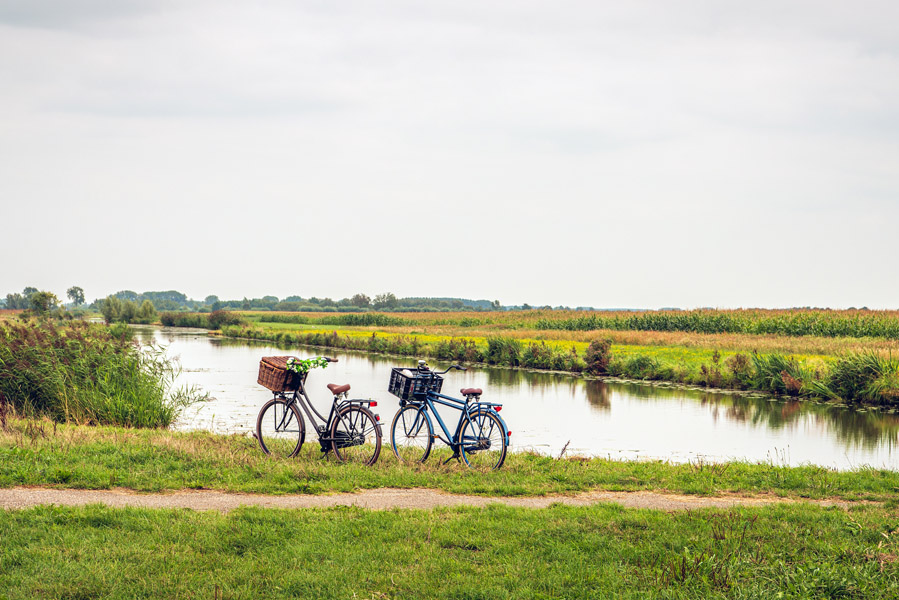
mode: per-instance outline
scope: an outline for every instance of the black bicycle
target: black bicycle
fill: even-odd
[[[465,371],[464,367],[454,365],[441,372],[436,372],[429,369],[425,361],[419,361],[418,369],[405,369],[401,367],[392,369],[389,391],[400,398],[400,407],[393,420],[391,427],[391,447],[396,457],[402,462],[424,462],[430,454],[434,439],[440,439],[452,449],[453,453],[445,462],[461,458],[469,467],[482,470],[495,470],[501,467],[505,459],[511,433],[498,413],[502,408],[502,404],[479,402],[482,390],[478,388],[461,388],[464,400],[441,394],[443,375],[453,369]],[[459,420],[452,434],[435,408],[437,403],[460,411]],[[444,435],[436,434],[429,413],[433,413]]]
[[[379,415],[372,413],[370,408],[377,406],[377,402],[369,399],[348,399],[349,384],[327,384],[334,397],[327,419],[317,411],[308,396],[305,385],[309,370],[338,360],[330,357],[317,357],[302,360],[291,357],[264,357],[260,364],[259,383],[273,391],[274,397],[262,406],[257,418],[255,435],[264,453],[285,458],[297,456],[304,442],[306,427],[301,408],[315,428],[322,453],[332,451],[340,461],[371,465],[377,461],[381,448],[381,428]]]

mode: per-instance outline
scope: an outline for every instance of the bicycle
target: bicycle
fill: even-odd
[[[327,419],[317,411],[308,396],[305,385],[309,370],[338,360],[330,357],[318,357],[302,360],[291,357],[264,357],[260,363],[259,383],[273,391],[274,397],[262,406],[257,418],[255,434],[263,453],[289,459],[299,453],[305,439],[305,423],[300,407],[305,412],[314,427],[324,456],[331,450],[340,461],[372,465],[378,460],[381,447],[381,431],[380,416],[371,412],[370,408],[378,406],[374,400],[348,399],[349,384],[327,384],[334,397]],[[290,369],[299,367],[298,372]]]
[[[439,439],[452,449],[453,455],[444,462],[461,459],[471,468],[483,470],[495,470],[501,467],[506,457],[511,433],[498,413],[502,408],[501,404],[480,402],[482,390],[478,388],[464,388],[460,390],[464,400],[441,394],[443,375],[454,369],[465,371],[464,367],[454,365],[441,372],[431,371],[424,361],[419,361],[418,369],[412,370],[400,367],[392,369],[389,391],[400,398],[400,408],[394,417],[391,426],[391,446],[396,458],[402,462],[424,463],[430,454],[434,439]],[[437,410],[436,403],[461,411],[454,433],[450,432]],[[429,413],[434,414],[444,435],[436,434]]]

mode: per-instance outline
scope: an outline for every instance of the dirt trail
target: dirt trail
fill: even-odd
[[[727,508],[737,506],[755,506],[798,501],[782,498],[729,496],[715,497],[689,496],[642,491],[638,492],[594,491],[565,496],[523,497],[488,497],[450,494],[442,491],[429,489],[401,489],[385,488],[330,495],[261,495],[202,490],[188,490],[164,493],[140,493],[125,489],[93,490],[19,487],[0,489],[0,509],[18,509],[50,504],[72,506],[101,503],[111,507],[180,508],[226,512],[242,506],[256,506],[268,508],[303,508],[345,506],[355,506],[376,510],[385,510],[397,508],[416,509],[429,509],[438,507],[467,506],[483,507],[492,504],[543,509],[553,503],[575,506],[582,506],[600,503],[614,503],[627,507],[666,510],[684,510],[702,508]],[[832,500],[800,500],[818,505],[847,507],[852,503]]]

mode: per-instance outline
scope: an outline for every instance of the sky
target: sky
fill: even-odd
[[[114,0],[0,1],[0,296],[32,286],[64,296],[68,286],[81,285],[90,300],[121,290],[179,290],[191,297],[348,297],[355,293],[496,299],[508,304],[659,308],[805,306],[899,308],[895,231],[899,218],[899,5],[896,1],[680,1],[342,1]]]

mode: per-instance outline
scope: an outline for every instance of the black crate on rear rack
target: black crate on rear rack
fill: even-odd
[[[423,399],[428,391],[438,393],[442,390],[443,377],[432,372],[400,367],[392,368],[388,391],[392,394],[406,401]]]

